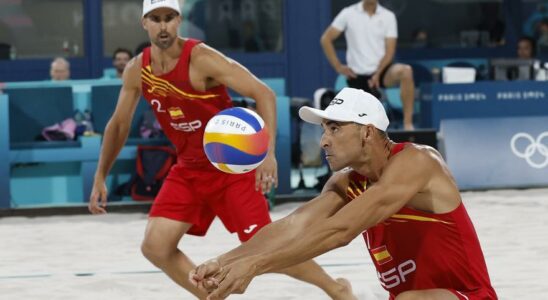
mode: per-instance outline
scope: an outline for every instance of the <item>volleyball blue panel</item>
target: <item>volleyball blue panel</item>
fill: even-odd
[[[246,165],[255,164],[263,160],[266,156],[267,152],[261,155],[251,155],[247,153],[241,151],[233,147],[224,144],[218,143],[209,143],[204,146],[205,152],[211,162],[220,163],[236,165]]]
[[[240,119],[249,124],[253,127],[256,133],[262,129],[261,125],[257,119],[252,115],[247,112],[244,109],[236,107],[224,110],[218,113],[217,116],[223,115],[227,115],[236,117]]]

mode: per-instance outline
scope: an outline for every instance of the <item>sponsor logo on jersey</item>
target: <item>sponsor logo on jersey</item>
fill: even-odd
[[[377,272],[378,277],[381,283],[381,285],[387,289],[393,288],[407,281],[410,274],[416,271],[416,263],[412,259],[405,261],[397,266],[386,271],[382,273]]]
[[[202,122],[199,120],[194,120],[194,121],[178,123],[175,123],[171,122],[170,125],[176,130],[186,132],[193,132],[202,127]]]
[[[181,108],[179,107],[170,107],[169,109],[168,107],[168,112],[172,120],[173,118],[174,120],[184,118],[184,114]]]

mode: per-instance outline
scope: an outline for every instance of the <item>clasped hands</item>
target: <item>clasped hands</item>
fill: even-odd
[[[209,260],[200,265],[190,272],[189,277],[190,282],[199,289],[208,293],[208,300],[224,299],[231,294],[243,294],[251,281],[255,276],[252,259],[248,258],[235,261],[225,266],[221,266],[220,262],[216,259]]]

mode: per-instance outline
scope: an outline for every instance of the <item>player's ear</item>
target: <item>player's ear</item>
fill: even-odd
[[[145,15],[141,20],[141,21],[143,28],[143,29],[147,30],[147,19]]]
[[[374,135],[375,131],[375,127],[371,125],[367,124],[369,125],[363,125],[365,138],[368,139],[372,138]]]

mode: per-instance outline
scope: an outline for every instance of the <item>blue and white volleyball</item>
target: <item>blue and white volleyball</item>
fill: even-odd
[[[206,155],[210,162],[218,169],[226,173],[237,174],[245,173],[253,170],[259,166],[264,160],[268,152],[269,136],[263,119],[255,112],[245,108],[235,107],[221,111],[211,118],[205,128],[203,143]]]

